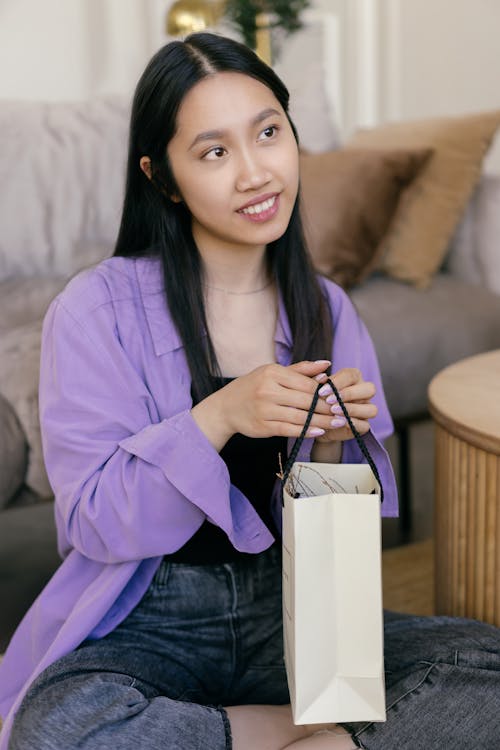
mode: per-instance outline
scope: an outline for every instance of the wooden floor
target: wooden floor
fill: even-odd
[[[429,615],[434,614],[434,562],[433,539],[423,541],[385,550],[382,555],[383,583],[383,604],[385,609],[420,615]]]

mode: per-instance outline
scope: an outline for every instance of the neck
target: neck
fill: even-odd
[[[266,254],[266,248],[264,247],[258,252],[245,252],[238,248],[233,252],[200,252],[203,262],[203,282],[208,288],[223,290],[230,294],[248,294],[267,287],[271,280],[268,272]]]
[[[263,292],[269,288],[272,283],[272,279],[267,282],[261,287],[255,289],[242,291],[235,291],[226,288],[214,286],[207,283],[203,282],[204,286],[208,289],[219,292],[223,292],[228,295],[239,296],[245,296],[257,294]]]

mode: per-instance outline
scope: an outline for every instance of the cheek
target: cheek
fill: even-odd
[[[198,165],[191,160],[182,156],[169,154],[170,166],[173,178],[178,189],[179,196],[193,214],[202,210],[203,205],[209,203],[213,185],[211,190],[208,189],[206,175],[203,171],[197,168]]]
[[[298,191],[299,181],[299,156],[297,143],[294,138],[289,144],[283,157],[282,165],[286,165],[286,172],[285,176],[290,193],[294,193],[296,195]]]
[[[295,198],[298,194],[299,186],[299,180],[300,178],[298,161],[290,176],[290,181]]]
[[[220,182],[205,178],[200,178],[188,185],[184,185],[183,194],[183,199],[190,212],[196,217],[215,217],[217,211],[228,203],[223,198]]]

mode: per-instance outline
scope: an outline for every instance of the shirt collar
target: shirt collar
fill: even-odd
[[[159,356],[183,347],[181,338],[167,310],[161,261],[159,258],[140,258],[135,261],[136,274],[144,310],[153,343],[155,354]]]
[[[144,309],[156,355],[160,356],[183,347],[183,343],[177,330],[167,311],[161,262],[160,258],[140,258],[135,260],[136,275]],[[283,345],[287,349],[292,350],[292,338],[289,322],[281,292],[278,292],[278,317],[275,334],[275,343]]]

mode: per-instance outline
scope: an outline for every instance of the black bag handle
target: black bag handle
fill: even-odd
[[[340,395],[336,387],[329,377],[325,383],[319,383],[313,397],[305,423],[300,435],[295,441],[288,459],[286,463],[281,477],[282,481],[282,489],[284,488],[290,472],[295,461],[312,419],[317,402],[319,398],[319,390],[328,382],[341,408],[356,441],[363,455],[366,459],[380,487],[381,503],[383,502],[384,494],[382,483],[376,466],[365,444],[364,440],[355,427]],[[284,504],[283,495],[282,496],[282,505]]]

